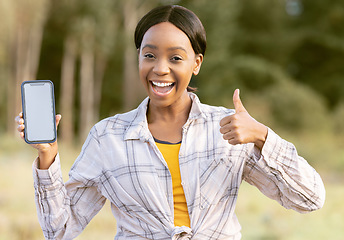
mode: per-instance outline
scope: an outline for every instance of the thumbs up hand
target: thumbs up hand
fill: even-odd
[[[268,131],[266,126],[258,122],[253,118],[249,114],[243,105],[240,99],[239,93],[239,89],[236,89],[233,95],[233,101],[235,109],[235,114],[224,117],[220,122],[220,131],[223,135],[223,138],[233,145],[249,143],[253,143],[261,150],[265,142],[266,137]]]

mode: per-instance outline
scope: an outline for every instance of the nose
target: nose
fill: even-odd
[[[157,61],[155,65],[154,64],[153,72],[158,75],[165,75],[169,73],[170,71],[169,65],[168,64],[166,60],[160,59],[162,60]]]

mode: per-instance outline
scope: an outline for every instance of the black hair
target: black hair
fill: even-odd
[[[147,30],[151,27],[162,22],[170,22],[185,33],[188,37],[191,43],[193,49],[196,54],[200,54],[204,55],[206,48],[206,33],[204,28],[200,20],[195,13],[188,9],[184,7],[176,5],[167,5],[165,6],[160,6],[153,9],[144,16],[141,19],[138,23],[135,30],[135,44],[137,49],[139,49],[141,45],[143,37]]]
[[[142,41],[144,35],[148,29],[157,24],[164,22],[170,22],[186,34],[189,39],[195,54],[201,54],[204,56],[206,48],[206,33],[204,28],[200,20],[195,13],[188,9],[184,7],[176,5],[167,5],[154,8],[141,18],[136,27],[135,32],[135,45],[138,50],[141,46]],[[188,87],[188,91],[195,91],[196,89]]]

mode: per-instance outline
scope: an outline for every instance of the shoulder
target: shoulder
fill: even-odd
[[[149,99],[145,98],[137,108],[128,112],[124,113],[120,113],[110,117],[104,119],[95,124],[94,128],[93,126],[94,131],[96,131],[98,136],[101,136],[110,132],[117,134],[123,134],[126,130],[127,128],[135,126],[139,126],[143,125],[146,120],[146,115],[147,107]]]
[[[133,120],[137,118],[139,111],[138,109],[134,109],[134,110],[124,113],[117,114],[113,116],[108,117],[100,121],[94,125],[93,130],[94,131],[96,132],[99,137],[105,134],[114,130],[118,132],[122,132],[123,133],[128,127],[134,125]]]
[[[222,106],[214,106],[206,104],[200,103],[202,110],[205,115],[209,117],[220,116],[228,115],[233,114],[236,112],[232,109],[229,109]]]
[[[214,120],[218,118],[222,118],[228,115],[234,114],[235,112],[235,110],[233,109],[229,109],[222,106],[214,106],[203,103],[200,102],[198,98],[195,98],[194,102],[195,106],[195,109],[198,108],[198,110],[201,116],[204,118],[210,120],[208,119]]]
[[[227,115],[233,114],[236,112],[232,109],[229,109],[222,106],[213,106],[203,103],[200,102],[200,100],[197,95],[193,93],[189,93],[190,96],[193,102],[193,103],[189,117],[195,119],[202,118],[216,120],[213,118],[216,118],[223,117]]]

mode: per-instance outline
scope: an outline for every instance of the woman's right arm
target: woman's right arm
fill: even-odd
[[[101,171],[101,166],[96,171],[91,163],[99,161],[99,145],[92,133],[89,136],[86,140],[82,152],[75,163],[68,182],[64,183],[62,177],[59,154],[56,141],[50,144],[29,144],[38,151],[38,157],[33,165],[33,172],[35,192],[35,197],[38,219],[46,239],[72,239],[82,232],[82,231],[93,217],[101,209],[104,204],[106,199],[98,190],[97,176],[99,176]],[[23,129],[24,131],[24,121],[21,113],[15,118],[18,124],[18,128],[21,138],[24,138]],[[56,115],[57,126],[62,116]]]
[[[44,170],[44,169],[48,169],[54,161],[56,156],[58,152],[58,146],[57,141],[56,141],[52,143],[40,144],[30,144],[33,148],[37,149],[38,153],[38,168]],[[25,127],[24,122],[23,115],[24,114],[20,113],[19,114],[15,119],[16,123],[18,124],[17,129],[19,132],[21,138],[24,139],[24,129]],[[56,115],[56,125],[57,127],[61,119],[61,115]]]

